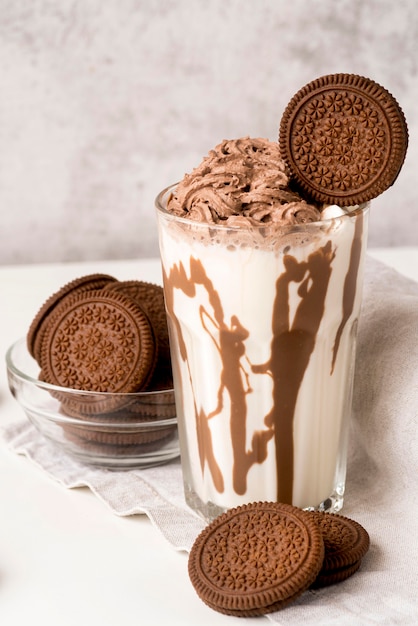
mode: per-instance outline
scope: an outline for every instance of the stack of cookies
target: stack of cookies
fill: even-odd
[[[142,281],[119,281],[111,275],[93,274],[78,278],[66,284],[43,304],[33,320],[27,335],[27,348],[40,367],[39,379],[55,387],[50,392],[61,402],[61,413],[72,418],[64,426],[67,437],[90,447],[116,446],[119,453],[124,448],[132,450],[131,446],[159,445],[174,434],[173,426],[156,430],[143,428],[138,431],[129,427],[130,423],[145,423],[174,418],[176,414],[175,408],[166,313],[162,286]],[[120,432],[114,425],[121,424]]]
[[[242,617],[263,615],[286,607],[305,591],[337,583],[347,579],[358,570],[370,544],[369,534],[358,522],[341,515],[314,511],[309,512],[290,505],[273,502],[256,502],[231,509],[214,520],[202,531],[193,544],[189,557],[189,576],[198,595],[209,607],[221,613]]]

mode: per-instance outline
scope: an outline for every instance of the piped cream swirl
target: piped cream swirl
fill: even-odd
[[[278,223],[298,224],[319,221],[321,217],[320,211],[314,206],[307,203],[294,191],[289,188],[290,174],[280,154],[279,144],[265,139],[247,137],[234,140],[225,140],[208,153],[200,165],[184,177],[178,186],[168,205],[168,210],[178,216],[201,222],[224,224],[228,226],[257,226]]]

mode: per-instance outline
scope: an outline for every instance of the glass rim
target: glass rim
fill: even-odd
[[[148,398],[153,397],[164,397],[165,394],[174,392],[172,388],[157,390],[147,390],[132,392],[118,392],[100,391],[84,390],[56,385],[40,380],[22,369],[22,367],[16,363],[15,356],[15,351],[21,347],[26,345],[26,339],[22,337],[10,345],[6,352],[5,357],[6,365],[8,372],[20,380],[50,392],[59,392],[64,395],[81,396],[88,398],[100,398],[104,399],[115,398],[119,398],[136,399],[140,397]]]
[[[261,223],[257,226],[252,224],[247,227],[240,225],[233,225],[211,222],[201,222],[176,215],[167,210],[166,205],[170,196],[175,190],[179,182],[177,182],[166,187],[158,193],[155,199],[155,206],[158,214],[160,214],[174,222],[190,227],[197,228],[219,230],[224,232],[228,230],[236,232],[259,232],[266,228],[270,228],[274,229],[275,225],[271,222]],[[317,229],[339,221],[351,220],[361,214],[367,213],[370,207],[371,201],[346,207],[348,209],[352,209],[341,215],[312,222],[299,223],[277,222],[277,230],[285,228],[292,231]],[[328,206],[339,206],[336,203]]]

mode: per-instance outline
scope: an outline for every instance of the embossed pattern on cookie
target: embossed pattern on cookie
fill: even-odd
[[[116,281],[106,286],[105,291],[114,291],[125,294],[130,297],[138,303],[147,315],[152,325],[157,339],[158,349],[157,359],[153,377],[150,383],[150,388],[155,389],[164,389],[172,387],[172,376],[167,318],[166,314],[163,288],[159,285],[143,281],[135,280],[129,280],[125,281]]]
[[[71,297],[76,293],[81,293],[87,291],[99,290],[109,283],[117,282],[114,277],[106,274],[97,273],[79,277],[67,283],[49,297],[43,304],[37,313],[30,326],[27,336],[27,346],[30,354],[38,361],[41,359],[41,349],[43,336],[47,325],[47,319],[57,304],[61,302],[64,298]]]
[[[219,516],[203,530],[194,543],[189,556],[189,576],[198,595],[207,605],[221,613],[239,616],[251,616],[262,615],[285,607],[311,585],[321,568],[324,552],[322,535],[316,522],[305,512],[290,505],[273,502],[259,502],[237,507]]]
[[[279,138],[281,152],[301,190],[315,201],[344,206],[354,205],[371,200],[387,189],[396,180],[404,161],[408,143],[408,132],[404,115],[395,98],[379,84],[367,78],[351,74],[333,74],[316,79],[305,86],[291,99],[282,117]]]
[[[117,293],[99,291],[80,294],[72,299],[66,300],[56,307],[50,319],[43,343],[41,362],[44,379],[52,384],[80,391],[80,410],[88,413],[104,409],[96,399],[90,404],[85,391],[121,393],[125,394],[138,391],[144,388],[152,375],[155,364],[156,350],[154,334],[147,317],[138,304],[121,294]]]

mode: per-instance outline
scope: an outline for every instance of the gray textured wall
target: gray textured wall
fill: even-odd
[[[252,135],[276,139],[281,113],[292,95],[307,82],[325,73],[351,72],[369,76],[389,89],[402,105],[410,127],[410,144],[407,160],[395,186],[374,201],[369,245],[418,244],[417,135],[418,5],[415,0],[139,0],[0,0],[0,263],[10,263],[141,257],[158,254],[153,204],[156,193],[188,172],[212,146],[224,138]]]

